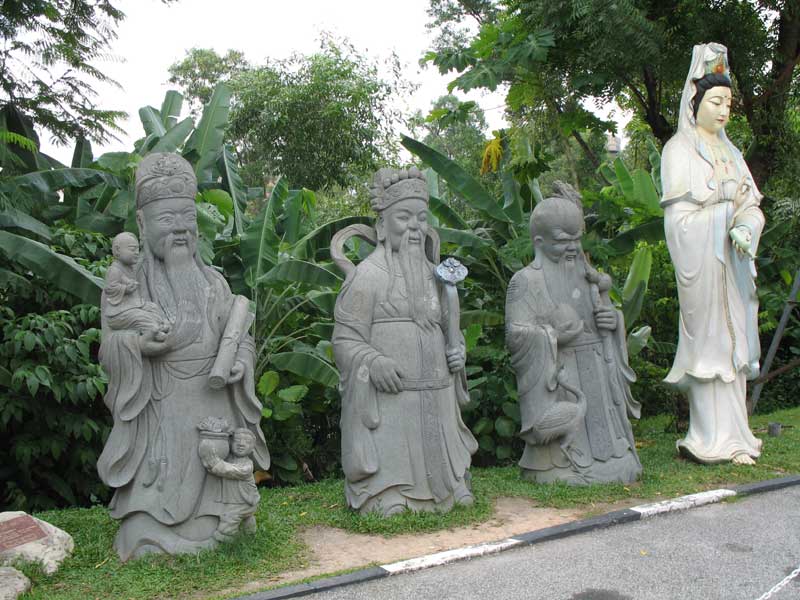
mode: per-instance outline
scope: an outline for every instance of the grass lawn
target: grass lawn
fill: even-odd
[[[117,528],[104,507],[50,511],[35,515],[71,533],[77,549],[54,576],[46,577],[37,567],[21,567],[33,583],[33,590],[23,598],[86,600],[207,597],[215,590],[229,589],[254,579],[263,579],[304,565],[308,555],[297,534],[301,528],[316,525],[338,527],[348,531],[390,536],[403,533],[424,532],[483,522],[491,517],[493,499],[505,496],[528,497],[543,507],[586,507],[587,513],[603,511],[598,505],[632,498],[658,500],[713,488],[800,473],[800,407],[752,418],[751,425],[764,441],[764,452],[756,467],[700,466],[678,458],[675,449],[676,434],[664,433],[667,417],[648,418],[633,425],[644,470],[641,481],[631,485],[609,484],[575,488],[562,485],[539,485],[520,480],[516,466],[473,470],[473,490],[477,501],[472,508],[458,508],[446,515],[406,513],[386,520],[375,517],[362,517],[345,509],[342,481],[332,480],[290,488],[262,490],[262,499],[257,516],[259,527],[256,536],[246,536],[217,550],[190,557],[149,557],[121,565],[111,546]],[[763,430],[770,420],[784,424],[782,436],[769,438]]]

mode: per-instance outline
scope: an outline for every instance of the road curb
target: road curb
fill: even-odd
[[[785,477],[698,493],[658,502],[615,511],[598,516],[549,527],[493,542],[488,542],[383,565],[362,569],[345,574],[279,588],[238,597],[232,600],[279,600],[300,597],[349,585],[442,565],[476,557],[499,553],[511,549],[563,538],[609,527],[619,524],[648,519],[658,515],[681,511],[739,496],[744,496],[778,490],[800,484],[800,474]]]

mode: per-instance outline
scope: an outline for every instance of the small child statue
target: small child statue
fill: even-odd
[[[140,331],[156,329],[155,341],[163,341],[170,330],[169,322],[164,318],[159,308],[153,302],[144,302],[138,291],[139,285],[135,278],[134,269],[139,257],[139,242],[135,235],[123,231],[112,240],[112,252],[115,259],[107,271],[104,285],[105,315],[111,328],[116,330],[131,329]]]
[[[219,542],[231,541],[241,527],[245,533],[254,533],[256,529],[255,515],[260,497],[255,481],[253,462],[250,457],[254,449],[256,439],[254,433],[246,428],[237,428],[231,433],[230,451],[232,455],[231,459],[224,460],[218,456],[212,444],[200,445],[200,454],[202,462],[208,472],[222,478],[222,503],[228,505],[229,509],[223,513],[213,537]]]

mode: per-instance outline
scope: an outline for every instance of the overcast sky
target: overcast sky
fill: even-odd
[[[116,3],[126,14],[108,59],[95,63],[100,70],[121,84],[122,90],[98,84],[94,87],[101,93],[97,104],[104,109],[119,109],[127,112],[130,118],[120,123],[126,133],[120,141],[94,148],[95,157],[107,151],[132,150],[133,142],[144,135],[138,116],[138,108],[148,105],[159,107],[165,92],[172,87],[167,84],[169,66],[184,57],[186,50],[193,47],[212,48],[219,53],[232,49],[241,50],[250,62],[258,64],[267,58],[281,59],[295,52],[310,54],[318,49],[320,32],[328,32],[348,39],[358,51],[371,59],[385,59],[394,51],[404,65],[405,78],[421,85],[411,98],[402,99],[408,108],[427,112],[435,99],[446,93],[446,86],[451,78],[440,76],[434,68],[421,68],[417,62],[430,45],[432,38],[425,26],[429,20],[426,11],[430,0],[298,0],[277,2],[272,0],[183,0],[166,6],[158,0],[121,0]],[[491,130],[503,126],[503,95],[474,93],[467,98],[479,101],[484,110]],[[71,161],[72,147],[54,147],[44,134],[42,138],[44,151],[65,163]]]

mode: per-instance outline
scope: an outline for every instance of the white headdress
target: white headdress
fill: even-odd
[[[683,133],[693,133],[696,126],[696,119],[694,114],[693,101],[697,91],[696,81],[709,74],[714,73],[730,77],[727,56],[727,49],[723,44],[713,43],[694,45],[691,66],[687,76],[681,97],[678,130]],[[721,128],[719,135],[727,142],[727,137]]]

